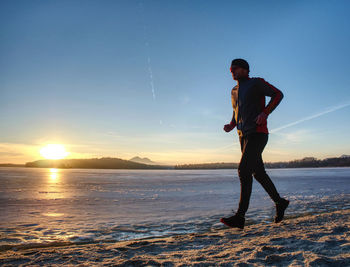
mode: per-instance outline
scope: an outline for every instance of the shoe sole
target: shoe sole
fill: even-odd
[[[223,218],[222,219],[221,217],[220,222],[231,228],[235,228],[242,229],[243,231],[244,227],[243,225],[243,227],[233,226],[230,225],[225,222]]]

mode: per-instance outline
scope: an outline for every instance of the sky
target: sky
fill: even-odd
[[[147,157],[156,162],[172,164],[216,162],[239,162],[241,154],[236,130],[226,134],[222,127],[232,119],[230,92],[235,83],[228,69],[233,58],[244,58],[250,63],[250,77],[261,77],[282,91],[285,98],[268,118],[269,141],[262,156],[266,162],[287,161],[310,156],[321,159],[350,154],[350,92],[350,36],[349,1],[141,1],[106,1],[0,0],[0,163],[23,163],[43,158],[38,151],[46,144],[63,144],[69,153],[68,158],[114,157],[128,159],[136,156]]]

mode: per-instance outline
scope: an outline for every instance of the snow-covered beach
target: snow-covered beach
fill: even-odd
[[[230,229],[217,229],[202,233],[183,234],[166,237],[124,241],[113,243],[85,244],[69,246],[55,246],[36,248],[28,248],[24,247],[2,251],[0,255],[0,264],[7,265],[55,265],[82,264],[82,266],[101,266],[105,265],[126,266],[257,266],[350,266],[350,209],[345,210],[287,219],[282,224],[262,223],[249,225],[243,231]]]

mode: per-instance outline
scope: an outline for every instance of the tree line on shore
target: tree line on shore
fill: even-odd
[[[265,163],[265,168],[296,168],[319,167],[350,167],[350,156],[344,155],[340,157],[328,158],[323,160],[319,160],[313,157],[307,157],[299,160],[295,160],[287,162],[280,162],[268,163],[270,162]],[[239,164],[240,163],[204,163],[202,164],[192,164],[176,165],[174,169],[237,169]]]

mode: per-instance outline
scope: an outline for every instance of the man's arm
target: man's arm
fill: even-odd
[[[283,97],[283,93],[278,89],[261,78],[257,78],[258,80],[258,87],[264,97],[266,96],[270,96],[271,98],[268,104],[258,116],[256,119],[256,123],[259,125],[263,125],[267,123],[266,121],[268,116],[278,105],[281,101]]]
[[[236,126],[235,114],[235,110],[233,110],[233,113],[232,118],[230,124],[233,128]]]
[[[278,89],[272,85],[261,78],[258,78],[259,86],[258,86],[264,96],[270,96],[271,98],[269,102],[263,111],[266,115],[268,115],[278,106],[281,101],[283,97],[283,93]]]
[[[233,113],[232,118],[230,123],[225,125],[224,127],[224,131],[229,132],[235,128],[236,124],[235,116],[235,112],[233,109]]]

